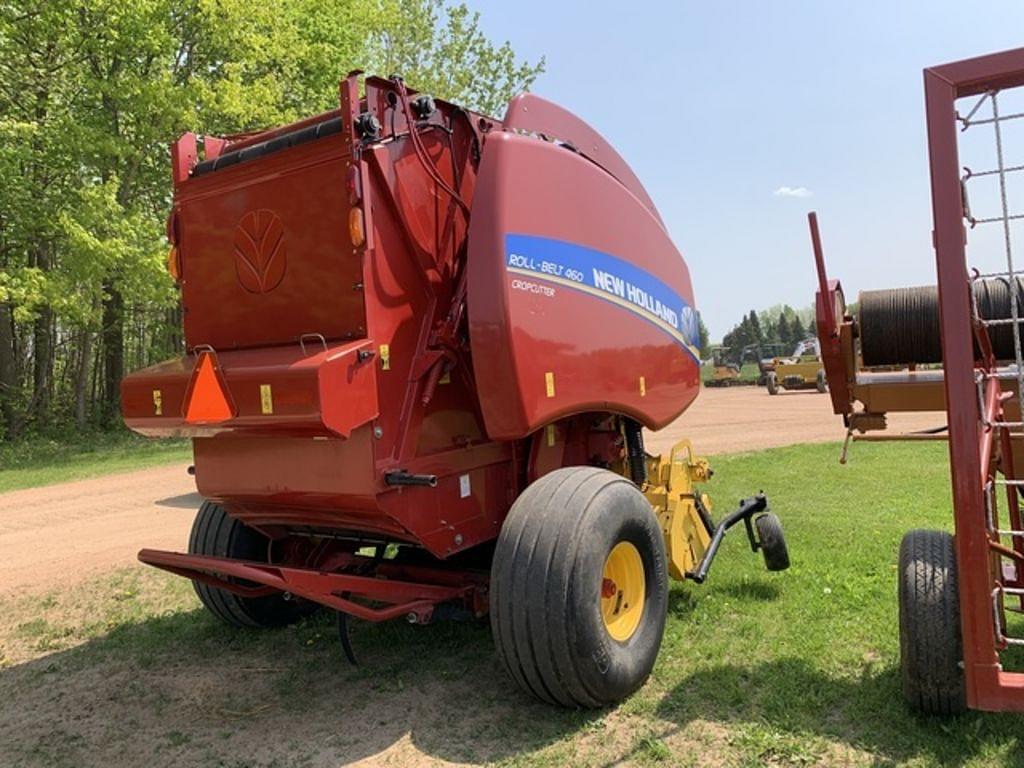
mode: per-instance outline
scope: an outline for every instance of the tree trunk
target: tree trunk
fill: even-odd
[[[51,307],[43,306],[33,326],[33,403],[32,414],[37,425],[46,426],[50,420],[51,389],[53,366],[53,347],[52,340],[53,312]]]
[[[119,398],[120,384],[124,371],[124,308],[123,297],[117,287],[108,282],[104,287],[103,315],[102,322],[104,392],[103,403],[103,423],[108,426],[114,423],[119,411]]]
[[[3,440],[13,440],[16,435],[16,417],[14,400],[17,387],[17,372],[12,309],[10,304],[0,303],[0,426]]]
[[[88,394],[92,356],[93,332],[87,328],[81,332],[78,363],[75,373],[74,389],[75,409],[75,420],[78,430],[83,430],[87,427],[88,411]]]

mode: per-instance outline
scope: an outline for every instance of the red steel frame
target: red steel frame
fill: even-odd
[[[936,258],[948,423],[967,704],[974,709],[1024,711],[1024,674],[1004,671],[999,661],[1000,642],[994,624],[993,595],[1003,574],[993,567],[994,555],[997,563],[1009,553],[989,536],[986,515],[986,493],[991,477],[990,463],[999,437],[1003,470],[1012,474],[1011,442],[1007,429],[992,426],[1000,417],[1003,399],[998,380],[990,378],[979,403],[974,341],[979,329],[975,327],[966,258],[966,236],[958,149],[956,99],[1024,85],[1024,48],[925,69],[924,73]],[[1018,516],[1016,489],[1009,485],[1008,504],[1011,521]],[[981,371],[990,371],[994,365],[982,342]]]

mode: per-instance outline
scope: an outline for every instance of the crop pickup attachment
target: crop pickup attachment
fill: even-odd
[[[737,524],[743,522],[753,552],[762,551],[769,571],[783,570],[789,566],[788,552],[778,518],[770,513],[766,496],[762,493],[741,501],[738,508],[716,524],[711,517],[711,501],[708,495],[699,491],[697,485],[711,479],[713,473],[706,458],[695,457],[690,440],[682,440],[671,449],[668,461],[649,457],[649,476],[657,479],[658,485],[645,488],[645,495],[657,513],[663,531],[671,576],[677,580],[690,579],[699,584],[705,582],[715,557],[728,531]]]

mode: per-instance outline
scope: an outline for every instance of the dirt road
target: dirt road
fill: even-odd
[[[680,439],[689,438],[698,452],[705,455],[748,451],[794,444],[844,440],[845,432],[841,419],[833,414],[829,397],[810,391],[783,392],[771,397],[763,387],[737,386],[729,388],[705,389],[691,408],[670,426],[657,433],[649,434],[644,442],[651,453],[664,452]],[[944,425],[945,419],[943,413],[899,413],[888,416],[889,431],[893,433],[921,430]]]
[[[181,464],[46,487],[0,494],[0,595],[66,586],[115,567],[131,564],[141,546],[181,550],[186,544],[194,512],[200,502],[192,479]],[[760,387],[736,387],[706,390],[694,406],[673,425],[647,438],[648,449],[653,453],[664,451],[680,438],[689,437],[701,454],[747,451],[796,443],[841,440],[844,434],[840,420],[831,414],[828,398],[814,393],[784,393],[772,398]],[[893,430],[914,430],[941,425],[941,414],[906,415],[902,414],[890,419]]]

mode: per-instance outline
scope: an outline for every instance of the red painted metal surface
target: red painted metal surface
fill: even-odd
[[[553,420],[582,411],[612,411],[626,414],[657,430],[676,418],[699,394],[699,362],[695,347],[696,316],[687,265],[652,212],[597,165],[557,144],[511,133],[491,134],[481,166],[469,239],[469,323],[478,389],[489,394],[481,401],[488,434],[499,439],[519,439]]]
[[[815,299],[817,337],[819,341],[822,362],[829,385],[829,392],[835,414],[846,415],[852,413],[852,396],[847,378],[846,363],[843,357],[840,336],[840,326],[845,310],[845,300],[839,280],[828,280],[816,212],[810,212],[808,217],[819,287]]]
[[[632,193],[659,223],[663,225],[658,211],[639,179],[618,152],[594,129],[567,110],[535,94],[525,93],[511,99],[503,120],[504,130],[517,133],[536,134],[548,140],[569,143],[576,152],[604,169]]]
[[[465,602],[470,609],[482,601],[473,594],[485,587],[486,579],[478,574],[453,572],[448,574],[427,569],[416,569],[416,574],[422,578],[447,575],[449,583],[434,583],[425,580],[411,581],[386,577],[389,570],[401,572],[401,568],[388,563],[374,569],[374,576],[342,572],[325,572],[317,569],[293,567],[216,557],[192,555],[144,549],[137,555],[141,562],[247,597],[257,597],[276,592],[284,592],[316,602],[365,620],[375,622],[414,615],[420,623],[427,623],[436,604],[456,600]],[[387,603],[386,607],[373,607],[357,602],[354,598]],[[237,583],[228,579],[242,579],[262,586],[255,587]]]
[[[506,125],[439,100],[434,114],[416,118],[404,83],[370,77],[360,100],[355,75],[340,83],[338,109],[270,131],[221,139],[186,136],[173,147],[175,195],[167,232],[179,253],[188,355],[132,374],[121,384],[125,423],[142,434],[192,436],[198,492],[280,544],[313,538],[416,544],[441,561],[495,539],[508,509],[528,481],[565,464],[622,460],[620,417],[629,416],[651,427],[662,427],[688,406],[699,390],[696,314],[687,266],[668,238],[652,202],[628,166],[592,128],[562,109],[533,96],[510,103]],[[301,558],[269,566],[221,563],[147,550],[144,561],[193,577],[199,572],[246,579],[267,588],[286,589],[355,614],[341,590],[409,608],[409,601],[439,599],[435,593],[400,594],[394,580],[377,593],[342,564],[319,564],[315,574]],[[534,262],[508,264],[508,237],[533,238],[527,245],[559,250],[523,253]],[[576,285],[559,284],[551,272],[523,273],[545,261],[574,271]],[[437,478],[433,486],[390,486],[385,477],[396,472]],[[380,136],[362,136],[356,124],[371,114],[380,126]],[[511,287],[514,281],[546,286],[544,296]],[[194,399],[198,390],[213,403],[201,416]],[[414,582],[428,583],[437,574],[411,574]],[[199,358],[216,373],[196,373]]]
[[[359,359],[370,347],[366,339],[347,343],[327,343],[316,340],[304,344],[217,353],[207,349],[136,372],[122,381],[122,410],[127,426],[149,436],[273,435],[278,434],[335,437],[348,437],[354,429],[369,423],[378,413],[376,365],[373,358]],[[229,404],[230,417],[221,419],[188,419],[188,414],[201,392],[196,391],[198,360],[212,360],[220,387]]]
[[[351,154],[341,136],[336,135],[190,179],[177,187],[174,206],[179,224],[179,246],[182,257],[182,300],[186,340],[189,346],[208,345],[219,351],[295,342],[301,334],[319,334],[328,340],[365,337],[366,323],[363,293],[354,288],[361,280],[361,262],[348,238],[349,202],[344,180]]]
[[[976,366],[973,344],[972,312],[966,258],[963,202],[958,153],[956,99],[993,90],[1024,85],[1024,48],[924,70],[936,258],[944,364],[961,613],[968,706],[979,709],[1024,711],[1024,675],[1004,672],[999,663],[993,617],[992,593],[997,575],[993,571],[986,520],[984,489],[991,472],[986,459],[992,454],[992,429],[983,427],[975,382]],[[991,418],[1000,409],[998,386],[988,386],[984,407]]]

